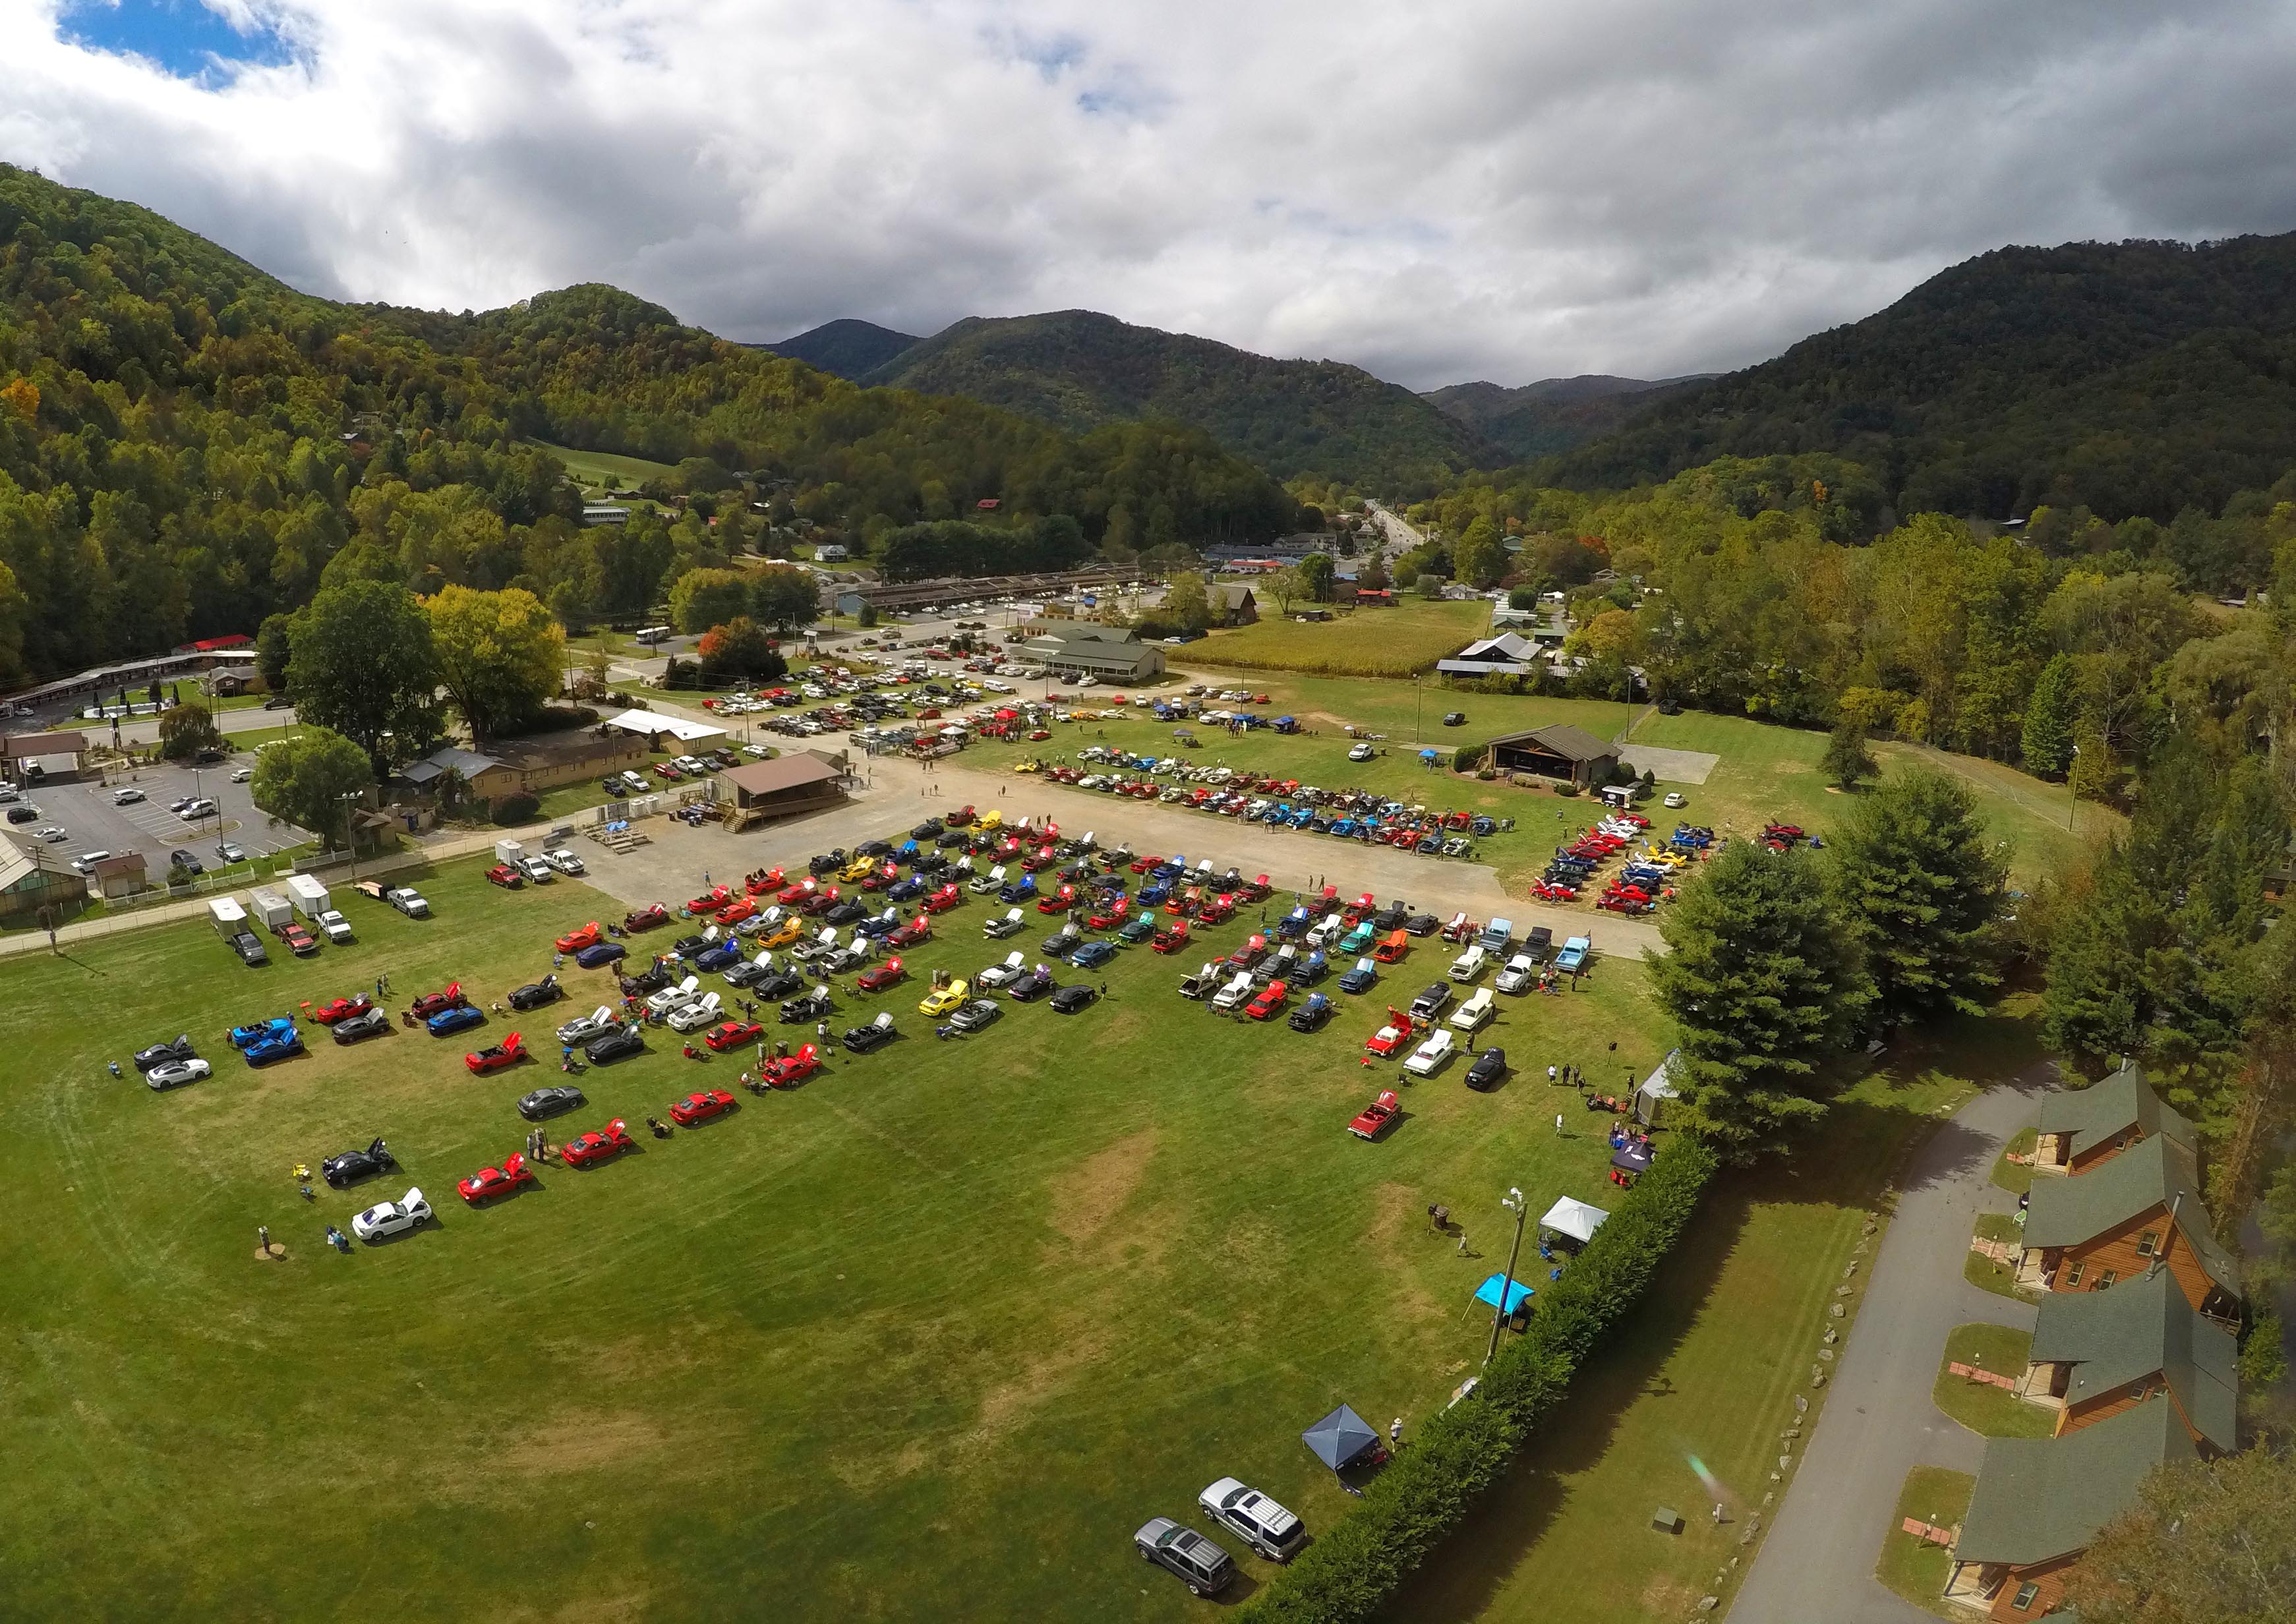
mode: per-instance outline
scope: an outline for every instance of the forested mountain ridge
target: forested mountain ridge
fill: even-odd
[[[1424,392],[1422,398],[1469,426],[1474,431],[1513,457],[1525,461],[1563,453],[1619,428],[1671,391],[1704,378],[1695,377],[1648,381],[1599,374],[1546,379],[1511,389],[1480,380]]]
[[[1191,424],[1283,479],[1302,474],[1385,488],[1422,483],[1442,472],[1504,463],[1506,456],[1462,423],[1410,391],[1342,362],[1272,359],[1202,338],[1136,326],[1095,312],[1073,310],[1011,318],[968,318],[921,342],[867,375],[866,382],[973,398],[1077,431],[1151,417]]]
[[[251,631],[268,615],[303,603],[328,575],[398,576],[421,592],[448,584],[529,587],[570,625],[646,611],[668,572],[722,562],[758,528],[742,503],[716,504],[731,470],[756,471],[775,493],[775,517],[800,516],[859,546],[905,525],[954,517],[993,496],[1007,523],[1061,513],[1076,519],[1077,545],[1274,536],[1297,525],[1297,505],[1267,474],[1177,425],[1121,424],[1082,437],[981,404],[868,389],[680,324],[669,312],[609,287],[565,288],[503,310],[461,316],[334,303],[305,295],[152,212],[0,165],[0,686],[209,635]],[[693,508],[671,524],[642,513],[629,527],[580,528],[578,495],[529,437],[693,464]]]
[[[1874,471],[1898,512],[1934,510],[2010,518],[2038,505],[2085,506],[2110,521],[2140,514],[2166,523],[2190,504],[2214,511],[2240,488],[2266,487],[2285,472],[2296,446],[2296,234],[2246,237],[2198,246],[2150,241],[1996,250],[1937,275],[1874,316],[1806,339],[1774,360],[1670,395],[1628,426],[1534,469],[1541,481],[1590,489],[1650,484],[1719,457],[1834,452]]]
[[[921,341],[918,336],[901,332],[863,320],[840,317],[786,340],[757,347],[800,361],[854,381],[890,362]]]

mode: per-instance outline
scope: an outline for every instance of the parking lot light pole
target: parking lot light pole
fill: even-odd
[[[1513,1283],[1513,1273],[1519,1254],[1528,1208],[1527,1200],[1519,1186],[1510,1188],[1501,1205],[1513,1212],[1516,1218],[1515,1232],[1505,1271],[1502,1276],[1490,1337],[1484,1364],[1486,1368],[1496,1354],[1501,1328],[1506,1319],[1507,1300]]]
[[[2079,747],[2076,744],[2071,747],[2071,758],[2068,772],[2069,799],[2068,826],[2069,833],[2073,831],[2078,805],[2077,772]]]
[[[355,831],[351,807],[361,796],[361,791],[348,791],[338,797],[345,805],[347,846],[351,861],[351,877],[355,883],[357,878],[357,861]]]

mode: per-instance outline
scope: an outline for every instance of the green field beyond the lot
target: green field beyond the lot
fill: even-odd
[[[1263,619],[1250,626],[1211,632],[1205,639],[1172,652],[1176,664],[1213,664],[1332,676],[1408,677],[1415,672],[1431,671],[1436,662],[1489,631],[1491,606],[1487,601],[1426,601],[1406,597],[1390,608],[1346,611],[1326,622],[1302,622],[1281,618],[1271,601],[1263,602]]]
[[[631,1615],[755,1617],[766,1586],[775,1617],[1136,1620],[1193,1616],[1186,1593],[1132,1554],[1130,1532],[1152,1514],[1193,1518],[1196,1491],[1227,1472],[1260,1485],[1327,1530],[1351,1504],[1299,1441],[1300,1431],[1342,1399],[1378,1423],[1429,1415],[1480,1360],[1488,1321],[1470,1293],[1505,1261],[1501,1193],[1604,1199],[1603,1120],[1572,1107],[1558,1137],[1547,1062],[1649,1066],[1656,1057],[1640,967],[1605,960],[1578,994],[1505,1001],[1496,1029],[1518,1076],[1493,1095],[1465,1090],[1460,1064],[1406,1093],[1406,1121],[1378,1144],[1349,1137],[1346,1122],[1396,1071],[1362,1068],[1358,1048],[1390,998],[1430,980],[1447,955],[1423,949],[1316,1036],[1217,1019],[1173,992],[1183,965],[1136,947],[1103,972],[1112,996],[1074,1018],[1019,1005],[979,1037],[939,1043],[916,1007],[927,968],[977,969],[1006,951],[982,939],[980,899],[944,919],[907,986],[873,999],[841,993],[838,1027],[894,1010],[905,1039],[728,1117],[586,1172],[550,1165],[537,1188],[481,1212],[455,1199],[455,1180],[521,1146],[515,1097],[559,1079],[550,1029],[602,1000],[606,973],[570,969],[570,1000],[445,1040],[403,1029],[344,1051],[311,1026],[312,1054],[250,1073],[223,1043],[225,1028],[393,978],[393,1005],[456,977],[487,1000],[549,969],[551,935],[621,907],[573,881],[504,894],[471,863],[422,880],[439,917],[421,923],[348,898],[358,944],[248,972],[200,925],[152,928],[0,966],[0,1034],[12,1054],[0,1184],[17,1198],[4,1251],[12,1327],[0,1360],[12,1418],[0,1542],[14,1615],[177,1618]],[[688,1062],[658,1032],[646,1056],[585,1076],[592,1104],[552,1124],[554,1143],[620,1113],[636,1124],[695,1087],[732,1085],[744,1061]],[[440,1213],[429,1230],[338,1257],[321,1231],[414,1183]],[[217,1068],[214,1079],[156,1095],[104,1064],[187,1029]],[[305,1205],[289,1169],[386,1136],[404,1171]],[[517,1027],[545,1058],[480,1080],[461,1055]],[[1476,1255],[1429,1230],[1431,1202],[1460,1215]],[[288,1255],[257,1260],[258,1222]]]

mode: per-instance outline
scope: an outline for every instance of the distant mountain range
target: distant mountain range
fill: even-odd
[[[1461,421],[1517,462],[1561,454],[1612,431],[1673,390],[1712,377],[1704,373],[1654,381],[1598,374],[1545,380],[1511,389],[1486,381],[1456,384],[1426,392],[1422,398]]]
[[[858,381],[866,373],[887,364],[920,341],[918,338],[863,320],[845,318],[832,321],[784,340],[758,347],[851,381]]]

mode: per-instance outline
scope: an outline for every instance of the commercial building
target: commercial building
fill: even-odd
[[[41,907],[53,904],[62,909],[75,908],[86,899],[86,882],[79,874],[45,861],[44,849],[10,835],[0,842],[0,917],[17,922],[36,915]]]
[[[1090,675],[1101,680],[1136,683],[1161,674],[1166,668],[1163,649],[1143,641],[1136,630],[1079,621],[1046,623],[1046,628],[1018,646],[1019,658],[1063,676]]]
[[[1545,659],[1544,652],[1535,642],[1509,631],[1470,644],[1455,655],[1437,661],[1437,671],[1447,675],[1473,677],[1530,675]]]
[[[1601,786],[1613,776],[1620,757],[1617,747],[1572,725],[1558,724],[1496,737],[1486,745],[1486,762],[1502,773],[1526,773],[1571,783],[1585,790]]]
[[[798,751],[769,760],[748,764],[726,770],[716,780],[720,796],[730,789],[737,812],[759,818],[776,817],[818,810],[840,804],[845,798],[840,768],[829,760],[808,751]]]
[[[491,742],[485,752],[447,745],[401,769],[398,777],[419,793],[432,794],[449,768],[460,775],[467,794],[484,800],[520,792],[531,793],[644,764],[650,753],[645,737],[599,726]]]
[[[70,780],[78,776],[89,742],[80,731],[0,735],[0,775],[19,783],[30,780]]]

